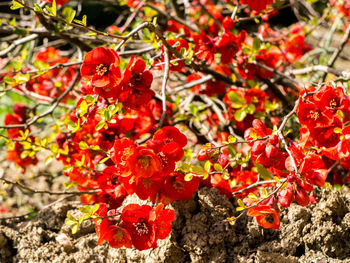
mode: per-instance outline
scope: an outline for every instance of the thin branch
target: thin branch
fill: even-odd
[[[19,182],[4,178],[2,174],[0,177],[0,180],[8,184],[11,184],[18,187],[23,190],[33,193],[38,194],[38,193],[41,194],[60,195],[72,195],[91,194],[95,194],[101,191],[98,190],[94,191],[57,191],[41,190],[37,190],[30,187]]]
[[[4,56],[6,55],[16,47],[19,45],[20,45],[33,40],[37,38],[38,38],[38,34],[31,34],[31,35],[24,37],[20,39],[16,40],[10,45],[5,49],[0,51],[0,57]]]
[[[315,72],[319,71],[333,74],[342,78],[345,80],[350,80],[350,72],[336,69],[327,66],[319,65],[314,65],[316,66],[312,66],[300,69],[291,70],[289,73],[293,75],[302,75],[307,74],[311,72]]]
[[[213,76],[209,75],[206,76],[200,79],[193,81],[190,82],[183,85],[178,86],[173,88],[172,90],[172,94],[175,94],[183,90],[192,88],[198,85],[204,84],[205,83],[213,79]]]
[[[255,187],[267,184],[277,183],[276,182],[275,180],[263,181],[256,180],[258,181],[248,186],[247,187],[236,192],[233,192],[233,195],[243,194],[242,193],[251,189]],[[283,183],[287,180],[286,179],[282,179],[281,181],[280,179],[281,183]]]
[[[167,114],[166,97],[166,89],[167,83],[169,76],[169,63],[170,65],[169,58],[169,52],[167,48],[164,53],[164,58],[165,62],[163,79],[161,91],[162,93],[162,114],[160,119],[159,122],[158,128],[161,128]]]
[[[344,35],[341,41],[340,45],[335,51],[330,59],[327,64],[328,67],[332,68],[337,59],[345,47],[348,42],[348,41],[350,37],[350,25],[349,25],[346,30]],[[324,82],[326,78],[327,74],[327,72],[323,73],[322,82]]]

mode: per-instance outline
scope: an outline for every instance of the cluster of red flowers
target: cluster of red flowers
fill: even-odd
[[[154,208],[148,205],[144,205],[130,204],[124,207],[121,213],[118,213],[117,210],[109,210],[105,204],[101,204],[96,214],[103,218],[96,221],[95,229],[98,236],[98,244],[102,244],[105,241],[109,243],[111,247],[116,248],[125,247],[130,248],[132,244],[137,250],[144,250],[157,247],[157,239],[164,239],[171,233],[171,224],[175,217],[174,211],[170,209],[163,209],[164,205],[161,204]]]
[[[90,81],[82,86],[82,91],[91,95],[89,99],[80,99],[77,104],[77,109],[72,112],[64,122],[68,126],[73,124],[77,127],[75,132],[60,133],[56,139],[60,154],[59,159],[66,165],[72,167],[64,172],[71,181],[77,183],[80,190],[99,189],[96,194],[82,194],[82,200],[85,204],[100,203],[102,208],[97,212],[101,218],[108,217],[97,223],[96,230],[99,237],[99,242],[108,241],[112,247],[130,247],[132,243],[137,249],[148,249],[156,246],[157,239],[163,239],[170,233],[171,223],[174,218],[174,212],[160,205],[155,209],[149,206],[130,205],[125,207],[118,218],[114,217],[116,210],[128,195],[136,194],[141,199],[164,204],[168,204],[176,200],[188,200],[198,188],[200,179],[196,177],[188,181],[183,173],[175,171],[175,163],[183,158],[184,152],[183,148],[187,143],[187,137],[174,127],[167,126],[155,131],[155,125],[160,118],[161,112],[161,104],[152,99],[153,92],[150,88],[153,78],[151,72],[145,69],[145,64],[143,60],[132,57],[124,72],[119,69],[119,57],[114,50],[102,48],[97,48],[86,54],[81,70],[82,75]],[[118,114],[111,115],[106,119],[105,111],[116,107],[116,101],[122,102],[124,110]],[[150,132],[155,132],[151,138],[147,140],[146,145],[140,146],[134,141]],[[101,161],[107,158],[104,170],[100,172],[95,169]],[[171,105],[168,109],[168,116],[171,116]],[[104,119],[105,123],[99,128],[99,124]],[[167,118],[164,123],[168,122]]]
[[[174,172],[175,168],[175,162],[180,161],[184,154],[183,148],[187,143],[187,138],[175,127],[168,126],[159,130],[154,134],[153,138],[147,141],[147,146],[136,146],[132,140],[125,138],[116,141],[111,152],[111,157],[116,166],[114,168],[114,174],[118,177],[118,181],[123,184],[128,194],[136,193],[143,200],[149,199],[154,202],[158,197],[158,201],[167,204],[176,200],[186,200],[190,198],[197,189],[199,185],[199,179],[195,178],[188,182],[184,180],[184,174],[178,172]]]
[[[90,81],[82,91],[88,94],[97,94],[106,99],[116,99],[125,106],[134,109],[139,109],[150,101],[155,92],[150,89],[153,79],[153,74],[148,70],[146,70],[146,63],[141,59],[131,58],[124,72],[122,73],[119,67],[120,59],[118,54],[112,49],[107,49],[102,47],[98,47],[87,53],[84,59],[81,69],[81,75]]]
[[[300,130],[301,137],[300,142],[300,147],[304,149],[309,149],[322,156],[335,161],[341,161],[344,165],[345,168],[349,166],[345,165],[350,162],[350,146],[349,142],[350,130],[347,124],[350,120],[350,97],[347,95],[342,87],[333,87],[325,84],[320,90],[310,87],[307,91],[303,91],[299,99],[299,106],[297,110],[297,114],[302,127]],[[332,164],[331,160],[326,162]]]
[[[327,170],[335,164],[340,164],[350,172],[350,98],[341,87],[324,86],[318,89],[311,87],[300,93],[296,113],[301,125],[299,141],[293,141],[284,136],[282,130],[267,128],[279,124],[279,118],[271,116],[270,112],[278,108],[278,95],[285,93],[288,88],[282,87],[277,80],[270,83],[269,79],[303,57],[311,49],[305,42],[305,33],[302,26],[296,25],[287,30],[275,31],[266,23],[260,26],[256,37],[249,36],[245,30],[239,30],[235,25],[236,18],[224,17],[224,8],[210,0],[193,0],[187,11],[186,23],[193,23],[188,27],[169,18],[167,32],[175,32],[178,37],[162,32],[168,44],[174,48],[169,50],[169,71],[186,78],[188,82],[197,81],[211,74],[210,79],[191,88],[193,93],[216,97],[224,110],[221,117],[231,122],[231,126],[245,139],[239,142],[220,127],[219,110],[204,119],[207,124],[212,125],[220,145],[209,143],[203,146],[197,156],[201,166],[178,162],[184,159],[184,148],[187,144],[187,137],[172,123],[173,110],[182,107],[181,103],[173,103],[156,100],[155,92],[151,89],[153,82],[152,69],[157,69],[165,63],[165,46],[161,46],[158,54],[147,62],[155,61],[148,69],[143,59],[133,56],[125,63],[114,49],[102,47],[95,48],[85,55],[80,71],[83,78],[78,94],[84,94],[77,102],[77,107],[61,119],[61,128],[51,149],[53,155],[65,165],[65,175],[78,186],[79,191],[96,191],[92,194],[81,194],[83,204],[99,204],[99,208],[93,216],[99,244],[107,241],[113,248],[132,247],[143,250],[157,247],[157,240],[166,238],[170,233],[175,214],[173,210],[163,208],[175,200],[189,200],[200,186],[214,187],[229,198],[236,196],[241,210],[247,209],[248,216],[255,217],[260,226],[277,229],[280,225],[280,207],[289,207],[293,201],[304,207],[315,199],[309,194],[315,186],[324,186],[329,173],[333,173],[333,183],[343,183],[350,181],[350,177],[340,177],[336,172]],[[68,62],[68,58],[62,57],[59,50],[50,47],[35,55],[37,72],[49,70],[19,87],[17,82],[12,85],[19,92],[35,92],[39,100],[59,97],[73,81],[77,67],[47,68]],[[6,158],[23,167],[37,163],[37,159],[27,151],[21,141],[23,129],[8,129],[8,136],[15,141]],[[25,124],[28,119],[28,108],[21,104],[15,104],[14,113],[5,115],[5,125]],[[259,14],[273,4],[274,0],[237,0],[232,4],[248,5],[252,15]],[[126,197],[134,194],[143,200],[149,200],[158,206],[130,204],[118,211]],[[127,5],[132,8],[141,8],[142,0],[128,0]],[[341,5],[330,2],[347,15],[349,7],[347,1]],[[259,81],[274,85],[275,90],[265,91],[259,85]],[[116,26],[110,26],[110,32],[118,34],[122,31]],[[163,4],[152,3],[161,10],[168,10]],[[261,120],[268,116],[272,124],[264,124]],[[57,4],[62,6],[70,0],[56,0]],[[194,102],[193,116],[199,108]],[[21,74],[28,72],[31,68],[23,68]],[[29,143],[35,141],[35,137],[28,137]],[[164,105],[168,110],[164,119]],[[6,74],[12,77],[17,75],[11,72]],[[269,195],[266,189],[273,189]],[[264,22],[269,18],[260,17]],[[207,96],[193,96],[203,98]]]

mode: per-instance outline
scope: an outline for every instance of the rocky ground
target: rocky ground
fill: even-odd
[[[216,189],[205,189],[200,190],[194,198],[186,202],[175,203],[176,219],[173,224],[173,232],[167,239],[159,241],[157,249],[139,252],[133,249],[118,249],[109,248],[108,244],[98,245],[92,222],[86,220],[76,234],[72,235],[69,227],[64,222],[67,212],[77,216],[79,212],[77,202],[59,202],[40,211],[37,217],[29,221],[22,222],[4,221],[0,222],[0,261],[4,263],[11,262],[122,262],[225,262],[323,262],[350,262],[350,191],[344,188],[341,194],[336,191],[322,190],[321,199],[317,204],[304,207],[293,205],[282,213],[280,230],[264,229],[257,225],[255,221],[245,217],[241,218],[234,227],[223,221],[236,212],[232,204],[225,196],[220,195]]]

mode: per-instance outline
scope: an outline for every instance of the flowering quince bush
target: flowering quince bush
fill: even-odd
[[[6,158],[23,172],[31,166],[56,160],[62,163],[67,188],[76,187],[76,191],[69,190],[57,191],[33,189],[29,183],[13,181],[4,175],[0,180],[20,188],[26,192],[60,195],[79,195],[83,205],[80,210],[85,216],[77,218],[67,213],[66,224],[70,225],[74,234],[83,220],[94,220],[99,245],[107,241],[112,248],[131,247],[141,250],[157,248],[157,240],[168,238],[176,215],[170,203],[191,199],[200,187],[216,188],[236,205],[238,213],[227,219],[227,223],[236,224],[243,215],[253,216],[261,227],[276,229],[280,228],[280,212],[294,202],[301,206],[317,202],[320,187],[344,187],[350,183],[350,106],[349,85],[350,73],[336,68],[336,62],[347,44],[350,33],[350,1],[303,1],[310,13],[300,22],[301,11],[297,13],[288,26],[282,27],[273,23],[279,17],[302,8],[294,1],[254,0],[128,1],[103,2],[108,6],[125,10],[116,21],[102,29],[92,23],[77,1],[61,0],[38,1],[14,0],[10,8],[18,14],[18,19],[0,18],[1,34],[10,35],[8,43],[0,46],[0,98],[12,107],[2,108],[1,144],[6,151]],[[314,45],[308,44],[307,37],[321,24],[328,24],[330,32],[325,41]],[[335,50],[329,44],[337,30],[345,34]],[[129,195],[135,195],[149,204],[122,204]],[[22,12],[31,14],[34,22],[29,24]],[[46,160],[42,160],[41,150],[45,152]]]

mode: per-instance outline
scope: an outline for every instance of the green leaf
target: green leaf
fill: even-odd
[[[105,162],[109,159],[111,158],[109,157],[107,157],[103,159],[99,162],[101,164]]]
[[[254,37],[253,44],[253,51],[258,51],[260,48],[261,44],[261,40],[257,37],[255,39]]]
[[[73,225],[72,228],[72,234],[76,234],[78,230],[79,225],[77,224],[79,223],[77,223]]]
[[[91,214],[95,214],[98,209],[99,209],[100,205],[101,204],[95,204],[92,209]]]
[[[64,17],[67,24],[70,25],[74,18],[76,14],[76,11],[70,7],[65,7],[62,12],[63,17]]]
[[[76,224],[76,221],[71,220],[70,218],[66,218],[65,220],[65,224],[68,225],[72,225]]]
[[[81,117],[86,114],[88,110],[88,106],[86,101],[84,99],[79,105],[77,110],[78,110],[80,117]]]
[[[16,1],[13,1],[12,6],[9,8],[12,10],[14,10],[24,7],[22,4]]]
[[[43,13],[44,11],[39,5],[35,3],[34,6],[34,11],[36,12]]]
[[[90,95],[87,95],[85,98],[87,102],[92,103],[95,101],[95,98]]]
[[[231,91],[228,93],[228,97],[231,102],[233,102],[233,107],[236,108],[240,108],[246,104],[246,100],[243,98],[237,93],[233,91]]]
[[[191,181],[194,175],[193,173],[188,173],[184,176],[184,180],[187,181]]]
[[[204,169],[209,173],[211,168],[211,164],[212,165],[210,161],[206,161],[205,166],[204,164]]]
[[[105,123],[105,122],[106,121],[102,120],[97,124],[96,128],[96,132],[97,131],[103,128]]]
[[[82,207],[79,208],[79,209],[82,213],[89,214],[90,214],[92,210],[91,206],[87,206],[89,205]]]
[[[90,31],[85,34],[87,36],[96,36],[97,34],[97,33]]]
[[[11,84],[15,84],[15,80],[11,77],[9,76],[5,76],[3,80],[4,80],[5,83],[11,85]]]
[[[248,115],[249,114],[254,114],[256,108],[254,104],[249,104],[247,108]]]
[[[223,168],[220,164],[216,163],[214,165],[214,169],[219,172],[222,172],[223,170]]]
[[[246,207],[242,200],[240,199],[238,199],[237,202],[239,206],[239,207],[246,208]]]
[[[254,164],[257,168],[259,174],[262,179],[267,180],[271,180],[273,177],[271,173],[263,166],[260,164],[254,162]]]
[[[87,16],[85,15],[83,15],[82,19],[82,23],[85,27],[87,24]]]
[[[84,141],[80,141],[79,144],[79,148],[83,150],[90,148],[89,147],[89,145]]]
[[[57,1],[53,0],[52,5],[52,11],[54,16],[57,16],[57,11],[56,2]]]
[[[244,120],[244,119],[247,115],[247,113],[245,109],[241,109],[237,111],[236,111],[234,115],[235,120],[240,122]]]
[[[14,27],[16,27],[16,18],[11,19],[8,23],[10,23],[8,24]]]
[[[207,173],[207,171],[201,167],[197,166],[191,166],[190,168],[190,172],[200,175],[208,174]]]
[[[234,136],[230,135],[229,134],[228,141],[230,144],[236,143],[237,140]]]

